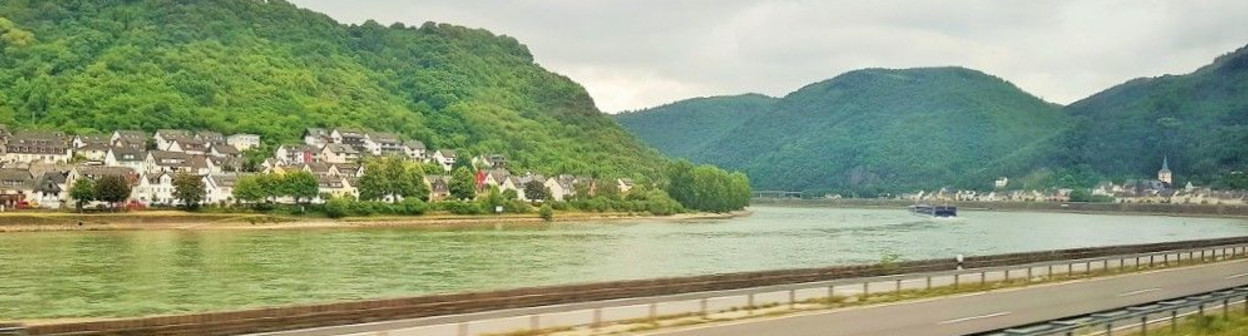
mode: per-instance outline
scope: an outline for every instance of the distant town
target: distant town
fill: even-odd
[[[4,209],[63,209],[73,204],[69,190],[80,178],[95,180],[108,176],[121,177],[131,185],[129,203],[141,206],[176,206],[179,202],[175,196],[174,176],[181,173],[192,174],[202,179],[205,193],[203,202],[207,204],[235,204],[234,187],[241,177],[260,174],[281,174],[300,171],[315,175],[319,183],[319,196],[311,202],[321,203],[332,197],[359,197],[358,182],[366,167],[363,162],[371,157],[398,158],[431,167],[435,165],[449,173],[462,158],[454,149],[429,150],[421,141],[405,140],[393,133],[340,129],[310,128],[304,131],[303,143],[281,145],[269,157],[258,163],[249,163],[243,153],[261,148],[261,136],[253,134],[237,134],[226,136],[219,132],[164,129],[151,134],[134,130],[118,130],[109,135],[71,135],[64,132],[15,130],[0,124],[0,206]],[[629,179],[600,180],[570,175],[547,177],[533,173],[511,174],[506,156],[499,154],[477,156],[466,159],[475,173],[478,190],[483,191],[495,186],[502,191],[513,191],[520,200],[539,201],[543,198],[559,201],[575,196],[577,184],[616,183],[622,193],[632,189],[633,181]],[[450,198],[450,174],[424,174],[424,182],[430,193],[430,201]],[[525,195],[526,185],[541,183],[547,195],[531,200]],[[294,202],[289,198],[278,202]]]

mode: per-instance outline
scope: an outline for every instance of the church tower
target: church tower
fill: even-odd
[[[1158,180],[1165,183],[1168,185],[1173,184],[1172,173],[1168,166],[1168,157],[1163,157],[1163,163],[1162,167],[1158,173]]]

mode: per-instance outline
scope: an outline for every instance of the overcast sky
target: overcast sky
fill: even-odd
[[[1219,56],[1248,44],[1248,0],[1155,1],[1141,0],[1018,1],[992,0],[917,1],[913,0],[839,1],[767,0],[634,0],[608,1],[572,0],[289,0],[299,5],[328,14],[345,23],[361,23],[370,18],[387,25],[397,21],[416,26],[428,20],[484,28],[498,34],[511,35],[527,45],[541,65],[584,84],[604,112],[615,112],[645,108],[693,97],[755,92],[777,96],[854,69],[870,67],[900,68],[956,65],[977,69],[1006,79],[1048,101],[1066,104],[1132,78],[1189,72]]]

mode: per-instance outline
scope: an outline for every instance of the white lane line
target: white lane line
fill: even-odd
[[[959,323],[964,322],[981,319],[997,317],[1003,316],[1011,314],[1011,312],[1005,311],[984,315],[968,317],[955,319],[943,321],[938,323],[940,325]]]
[[[1157,287],[1159,288],[1152,288],[1144,289],[1128,292],[1123,293],[1116,295],[1119,297],[1124,297],[1131,296],[1148,293],[1152,292],[1156,292],[1161,290],[1161,288]]]
[[[1226,279],[1232,279],[1244,277],[1248,277],[1248,273],[1243,273],[1239,274],[1233,275],[1226,277]]]

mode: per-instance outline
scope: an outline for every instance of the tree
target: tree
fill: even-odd
[[[452,174],[449,189],[450,196],[454,199],[461,200],[469,200],[475,198],[476,194],[476,176],[467,168],[461,167],[454,170]]]
[[[367,162],[364,174],[359,181],[360,198],[364,200],[377,200],[388,199],[395,204],[405,198],[416,198],[426,202],[429,197],[429,188],[425,185],[423,168],[396,157],[388,157]]]
[[[494,210],[503,205],[506,200],[502,194],[497,186],[490,186],[486,194],[482,196],[481,203],[488,207],[487,211],[493,213],[497,212]]]
[[[96,196],[95,185],[93,181],[84,177],[78,179],[73,185],[70,190],[70,195],[73,200],[75,200],[76,206],[80,213],[85,205],[86,204],[95,200]]]
[[[174,197],[181,202],[182,206],[187,209],[194,209],[198,207],[205,197],[206,191],[202,177],[184,172],[180,172],[173,178],[174,192]]]
[[[613,179],[602,179],[597,182],[597,187],[595,191],[595,196],[617,201],[622,199],[622,192],[620,191],[618,183]]]
[[[544,200],[547,196],[547,189],[542,181],[533,180],[526,183],[523,185],[525,197],[530,201]]]
[[[101,201],[106,202],[114,206],[129,199],[131,192],[131,186],[124,176],[108,175],[99,178],[95,185],[97,199]]]
[[[685,207],[696,210],[714,212],[725,212],[739,210],[748,206],[751,195],[749,180],[743,173],[729,173],[711,165],[695,166],[685,160],[671,165],[668,169],[668,178],[667,193]]]
[[[552,208],[548,202],[547,204],[543,204],[539,210],[539,216],[546,221],[553,221],[554,217],[554,212]]]
[[[300,203],[305,200],[310,200],[318,196],[320,183],[317,177],[309,172],[303,171],[299,171],[286,174],[281,177],[282,190],[284,195],[292,197],[296,203]]]
[[[235,199],[251,203],[260,202],[266,198],[266,193],[261,187],[260,179],[266,177],[263,175],[255,175],[242,177],[237,181],[233,190],[233,195]]]

